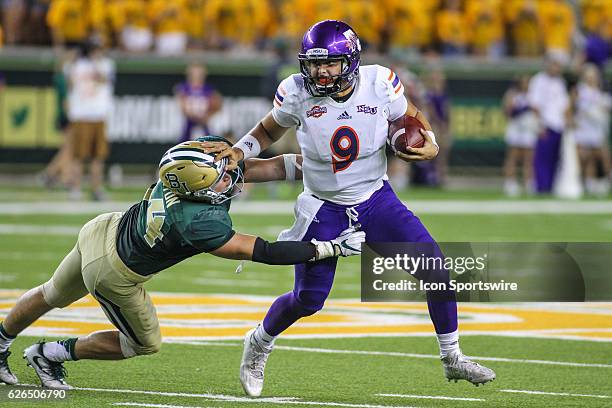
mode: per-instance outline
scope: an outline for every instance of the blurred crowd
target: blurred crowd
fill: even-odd
[[[2,37],[6,44],[68,45],[92,40],[105,46],[135,52],[155,51],[161,54],[178,54],[191,49],[238,50],[265,49],[281,38],[297,45],[307,27],[317,21],[332,18],[346,21],[355,28],[366,47],[382,53],[405,52],[424,53],[435,52],[445,55],[474,54],[493,58],[506,55],[527,56],[551,54],[568,60],[575,50],[583,50],[596,43],[607,52],[612,38],[612,0],[346,0],[335,2],[316,0],[2,0]]]

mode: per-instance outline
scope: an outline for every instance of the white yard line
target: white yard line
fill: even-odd
[[[433,359],[439,360],[439,355],[435,355],[395,352],[352,350],[332,349],[301,347],[275,345],[275,349],[293,351],[311,352],[315,353],[332,354],[376,355],[381,356],[406,357],[410,358]],[[603,368],[612,368],[611,364],[587,363],[582,363],[544,360],[518,359],[491,357],[469,356],[475,360],[499,362],[530,364],[552,365],[578,367]],[[241,343],[223,343],[200,341],[190,341],[173,340],[165,342],[184,344],[229,347],[242,347]]]
[[[508,389],[504,390],[499,390],[500,392],[525,394],[538,395],[562,396],[581,397],[599,398],[603,399],[612,398],[612,396],[604,395],[581,394],[565,393],[560,393],[540,391],[524,390],[517,390]]]
[[[123,402],[111,403],[111,405],[116,406],[134,406],[138,407],[161,408],[216,408],[208,406],[206,407],[200,406],[191,406],[179,405],[157,404],[145,403]]]
[[[270,404],[312,405],[319,406],[331,406],[353,408],[391,408],[391,406],[383,405],[361,404],[330,402],[307,401],[292,397],[252,398],[246,397],[242,397],[220,394],[213,394],[207,393],[201,394],[170,392],[149,391],[141,390],[117,389],[91,388],[84,387],[75,387],[74,390],[101,392],[128,394],[154,395],[159,396],[194,398],[201,398],[215,401],[247,403]],[[417,408],[411,406],[395,407],[396,408]],[[141,405],[144,406],[151,406],[149,405]]]
[[[524,201],[518,200],[493,200],[485,201],[463,200],[417,200],[405,202],[409,209],[419,214],[534,214],[539,213],[562,214],[612,214],[612,201],[573,201],[551,200]],[[12,203],[0,203],[0,214],[9,214],[13,215],[26,214],[95,214],[114,211],[125,211],[134,203],[130,202],[84,202],[80,203],[62,202],[52,203],[14,202]],[[294,201],[236,201],[232,206],[231,214],[293,214]]]
[[[375,394],[376,396],[391,397],[405,398],[426,399],[448,400],[461,401],[470,401],[483,402],[487,400],[478,398],[464,398],[458,397],[438,396],[416,395],[392,394],[386,394],[380,393],[382,394]]]
[[[111,405],[116,406],[132,406],[139,407],[160,408],[213,408],[215,407],[191,406],[179,405],[157,404],[145,403],[123,402],[111,403]]]
[[[76,236],[80,230],[81,227],[70,225],[39,225],[17,224],[0,224],[0,235],[49,235],[72,236]]]

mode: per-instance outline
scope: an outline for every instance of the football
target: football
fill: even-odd
[[[425,140],[419,129],[425,129],[421,122],[413,116],[404,115],[399,118],[389,123],[388,138],[387,142],[391,147],[394,152],[408,153],[407,147],[418,148],[423,147]]]

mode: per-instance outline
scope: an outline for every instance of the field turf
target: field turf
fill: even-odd
[[[293,283],[291,267],[271,267],[248,262],[240,275],[233,274],[237,263],[202,254],[162,272],[145,285],[159,304],[160,317],[168,340],[159,354],[117,362],[83,361],[66,363],[69,383],[77,387],[64,401],[8,400],[9,386],[0,386],[0,407],[60,406],[83,407],[139,406],[144,407],[338,407],[582,407],[612,407],[612,304],[571,305],[527,305],[528,312],[518,312],[509,305],[460,305],[461,324],[471,329],[461,339],[461,347],[467,354],[486,358],[480,362],[494,369],[499,377],[494,382],[477,388],[465,382],[449,383],[443,378],[441,364],[436,360],[437,344],[423,305],[409,306],[411,311],[385,310],[381,316],[407,315],[425,328],[394,335],[369,334],[342,320],[348,316],[376,326],[376,311],[359,309],[359,263],[357,259],[341,259],[328,311],[297,326],[298,330],[280,338],[266,368],[266,383],[262,399],[245,398],[237,376],[242,351],[240,335],[257,323],[274,297],[291,289]],[[18,294],[47,280],[64,255],[73,247],[79,227],[96,214],[62,215],[34,214],[20,215],[0,214],[0,321]],[[420,217],[437,241],[611,241],[612,214],[495,214],[483,215],[425,214]],[[273,239],[279,231],[292,223],[291,214],[256,215],[240,214],[233,217],[235,229]],[[41,325],[19,337],[12,347],[11,368],[24,384],[38,384],[38,379],[21,358],[23,348],[42,338],[53,338],[53,330]],[[492,330],[478,318],[503,314],[537,322],[543,327],[517,329],[510,323],[498,323]],[[422,191],[420,199],[469,199],[468,195],[442,195]],[[217,337],[182,336],[181,330],[216,331]],[[50,319],[64,338],[68,329],[62,327],[71,314]],[[197,305],[177,307],[176,299],[188,294],[194,298]],[[139,193],[124,190],[113,198],[121,200],[138,199]],[[102,313],[92,315],[86,324],[106,325]],[[202,315],[189,320],[185,315],[198,312]],[[560,327],[549,327],[557,315]],[[324,339],[328,328],[336,335]],[[25,190],[22,201],[32,201]],[[502,198],[486,195],[480,198],[497,200]],[[351,327],[344,337],[342,327]],[[218,296],[220,305],[211,304]],[[218,312],[227,319],[212,316]]]

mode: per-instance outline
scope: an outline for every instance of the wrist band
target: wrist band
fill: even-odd
[[[251,135],[247,134],[240,139],[233,147],[238,148],[243,151],[244,158],[242,159],[244,160],[257,157],[261,152],[261,147],[257,139]]]
[[[435,135],[433,131],[427,130],[426,132],[429,137],[430,137],[433,144],[439,149],[439,146],[436,141]]]
[[[286,180],[290,180],[292,181],[296,179],[296,168],[301,170],[301,166],[299,166],[296,160],[296,154],[284,154],[283,157],[285,169],[286,176]]]
[[[332,257],[338,256],[336,253],[336,249],[333,244],[329,241],[318,241],[313,238],[310,242],[315,245],[316,251],[315,258],[309,261],[316,261]]]

